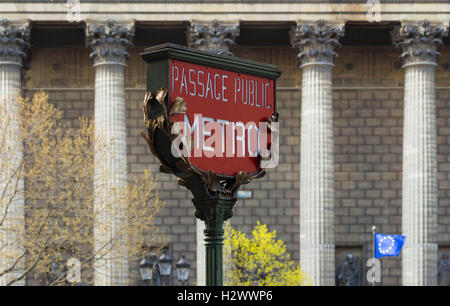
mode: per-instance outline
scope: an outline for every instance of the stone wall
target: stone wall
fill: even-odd
[[[396,234],[401,232],[401,190],[403,111],[403,73],[398,60],[399,51],[392,47],[344,47],[337,50],[339,54],[333,74],[333,101],[335,154],[336,254],[341,258],[345,252],[353,252],[362,257],[362,268],[365,272],[365,261],[373,254],[371,226],[376,225],[379,232]],[[267,176],[242,188],[253,191],[253,198],[237,201],[231,224],[245,232],[249,233],[258,220],[267,224],[271,230],[277,230],[278,236],[286,242],[288,250],[296,261],[299,257],[299,191],[301,74],[297,67],[295,51],[289,47],[239,47],[234,51],[236,56],[278,65],[284,72],[277,84],[277,109],[280,115],[280,163],[278,167],[267,171]],[[149,167],[153,170],[159,195],[167,204],[156,221],[170,242],[170,255],[177,261],[183,253],[192,264],[190,283],[195,284],[195,253],[196,247],[194,210],[189,192],[177,185],[174,177],[159,172],[157,163],[139,133],[144,128],[141,106],[145,89],[145,65],[138,55],[142,48],[131,49],[132,56],[128,63],[126,84],[128,161],[129,179]],[[64,118],[70,121],[82,116],[92,116],[94,104],[94,71],[88,57],[88,51],[81,47],[75,48],[34,49],[30,67],[25,73],[24,82],[25,93],[28,97],[37,89],[48,89],[51,102],[64,110]],[[444,48],[436,76],[437,84],[438,165],[439,175],[439,243],[443,248],[450,247],[450,138],[450,91],[449,76],[450,48]],[[401,285],[401,258],[382,258],[382,285]],[[131,263],[131,276],[138,285],[137,263]]]

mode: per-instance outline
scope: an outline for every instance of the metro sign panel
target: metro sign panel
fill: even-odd
[[[175,118],[174,121],[184,120],[182,126],[190,129],[194,137],[193,151],[189,160],[193,165],[202,170],[211,170],[217,173],[229,175],[234,175],[239,171],[253,173],[259,169],[260,135],[258,122],[263,122],[274,113],[274,81],[262,78],[185,62],[170,59],[170,102],[172,106],[176,97],[181,97],[185,100],[187,107],[187,114],[181,118]],[[208,145],[208,138],[213,136],[218,133],[217,141]],[[218,127],[213,129],[207,127]],[[218,123],[216,125],[208,123]]]
[[[161,87],[168,88],[167,109],[171,109],[177,98],[182,98],[186,104],[186,114],[171,115],[171,120],[179,123],[182,130],[191,141],[191,150],[188,155],[189,162],[198,169],[205,172],[210,170],[220,175],[234,176],[241,171],[253,173],[260,169],[260,155],[261,149],[270,148],[270,141],[269,132],[259,124],[265,122],[271,116],[275,114],[275,80],[281,72],[275,66],[267,65],[226,56],[213,54],[175,45],[168,44],[147,49],[150,53],[143,53],[144,59],[149,63],[148,72],[148,88],[154,92]],[[163,77],[153,77],[157,70]]]

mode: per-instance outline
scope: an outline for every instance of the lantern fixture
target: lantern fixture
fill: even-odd
[[[172,259],[169,255],[166,254],[166,251],[163,251],[162,255],[159,257],[158,264],[160,272],[163,287],[164,286],[168,286],[169,284],[170,277],[171,273]]]
[[[189,273],[189,269],[191,265],[189,262],[189,261],[186,260],[184,255],[182,255],[180,260],[176,263],[177,273],[177,277],[180,282],[183,286],[187,284],[188,283]]]

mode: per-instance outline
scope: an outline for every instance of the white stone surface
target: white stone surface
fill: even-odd
[[[24,250],[21,242],[25,227],[25,204],[23,192],[22,192],[24,185],[23,179],[14,174],[20,166],[22,154],[22,149],[21,144],[17,137],[14,133],[18,132],[17,127],[20,119],[15,104],[20,93],[21,83],[21,66],[13,64],[4,64],[0,63],[0,103],[6,103],[11,120],[11,132],[7,137],[6,142],[10,147],[6,155],[0,157],[5,159],[1,161],[2,169],[0,176],[0,192],[6,191],[3,201],[0,205],[0,219],[6,217],[0,228],[0,273],[12,267],[17,259],[21,256]],[[18,277],[23,271],[23,264],[19,264],[12,272],[0,277],[0,285],[6,285],[12,280]],[[25,285],[25,279],[16,283],[16,285]],[[7,203],[12,200],[11,204]],[[9,184],[7,182],[12,179]],[[17,188],[15,188],[17,182]]]
[[[134,33],[134,24],[122,24],[108,21],[104,23],[88,23],[87,28],[88,41],[93,51],[90,56],[94,60],[95,74],[95,135],[102,140],[102,145],[106,145],[106,155],[101,149],[96,153],[94,175],[95,203],[94,246],[99,258],[95,261],[94,278],[94,284],[103,286],[116,285],[126,285],[129,277],[128,273],[128,251],[126,243],[127,223],[126,214],[126,207],[120,204],[121,190],[127,186],[127,157],[126,134],[125,83],[125,63],[128,56],[126,49]],[[110,250],[104,254],[105,247]]]
[[[196,219],[196,264],[197,286],[206,286],[206,254],[204,242],[205,236],[204,232],[205,228],[205,225],[203,221],[199,219]]]
[[[403,67],[405,71],[404,105],[403,148],[402,201],[402,231],[406,238],[402,256],[402,279],[403,285],[413,285],[417,286],[437,284],[437,262],[438,258],[437,231],[438,196],[437,167],[436,111],[435,90],[435,68],[437,59],[440,54],[436,50],[437,46],[442,43],[441,38],[447,34],[449,28],[445,25],[432,25],[428,22],[422,21],[415,23],[405,23],[394,33],[393,40],[402,50]]]
[[[19,127],[20,117],[17,100],[21,93],[21,74],[22,64],[28,44],[25,40],[29,39],[29,23],[12,23],[6,20],[0,20],[0,103],[5,104],[10,121],[7,128],[9,132],[5,136],[4,146],[1,150],[0,173],[0,191],[3,195],[0,201],[0,220],[4,220],[0,225],[0,275],[6,270],[13,268],[10,272],[0,276],[0,285],[7,285],[22,275],[24,271],[24,261],[19,259],[25,252],[22,242],[22,236],[25,230],[25,203],[23,191],[24,187],[24,180],[16,174],[20,168],[22,157],[22,146],[19,133]],[[27,279],[23,278],[12,285],[25,285]],[[0,120],[7,120],[5,117]]]
[[[300,184],[300,262],[304,271],[313,279],[313,285],[334,285],[334,255],[335,251],[334,240],[334,181],[333,148],[332,105],[331,86],[331,65],[315,65],[303,68],[301,120],[301,143]]]
[[[340,44],[336,41],[343,35],[343,26],[331,25],[322,21],[318,21],[314,24],[306,24],[298,23],[291,31],[291,44],[299,50],[299,59],[301,60],[302,78],[301,130],[300,149],[300,263],[303,271],[307,273],[313,285],[318,286],[326,285],[331,286],[335,285],[335,246],[334,229],[335,225],[334,214],[334,156],[332,98],[332,73],[333,61],[336,55],[333,50]]]
[[[351,3],[354,1],[346,1],[349,3],[333,3],[321,1],[294,1],[290,3],[282,3],[274,1],[270,3],[263,1],[236,2],[218,1],[211,3],[204,1],[198,0],[197,3],[189,1],[175,1],[171,3],[165,1],[155,2],[150,5],[143,5],[143,3],[126,3],[118,1],[111,3],[102,2],[96,3],[80,1],[80,20],[84,21],[87,17],[99,20],[104,20],[108,18],[133,19],[144,22],[153,21],[163,22],[170,21],[185,22],[189,20],[210,20],[215,18],[228,21],[236,20],[256,22],[281,22],[292,21],[300,19],[313,21],[323,19],[333,22],[339,20],[366,22],[372,20],[372,12],[377,8],[375,0],[371,3],[364,1],[360,3]],[[433,3],[422,1],[424,3],[387,3],[381,0],[379,5],[381,21],[418,20],[428,19],[433,21],[450,20],[450,3],[439,2]],[[39,2],[35,3],[25,2],[20,3],[2,2],[0,6],[0,11],[6,13],[10,19],[27,18],[37,21],[70,21],[74,18],[70,13],[70,5],[61,5],[50,2]]]
[[[404,127],[403,138],[402,217],[403,234],[406,238],[403,254],[402,278],[404,285],[437,285],[437,261],[438,257],[437,248],[437,162],[436,139],[436,112],[434,83],[435,67],[431,65],[414,65],[405,68]]]

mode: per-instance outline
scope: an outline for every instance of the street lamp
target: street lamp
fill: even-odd
[[[189,261],[185,260],[185,256],[183,254],[181,258],[176,264],[177,270],[177,277],[183,286],[187,284],[189,276],[189,269],[191,265],[190,265]]]
[[[154,279],[154,270],[157,257],[156,253],[151,253],[151,254],[147,256],[140,262],[139,267],[141,278],[146,284],[147,285],[149,285],[152,279]]]
[[[168,256],[164,250],[163,253],[159,258],[159,260],[158,264],[162,281],[162,285],[164,286],[168,286],[171,273],[171,269],[172,259],[169,255]]]

